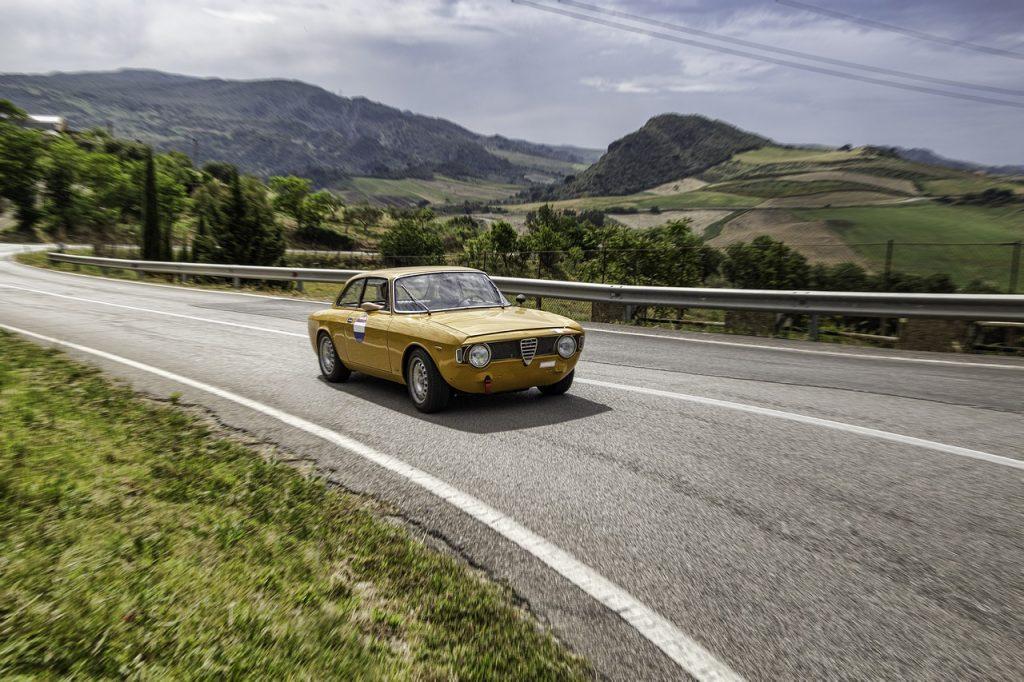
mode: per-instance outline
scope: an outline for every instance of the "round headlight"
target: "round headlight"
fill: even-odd
[[[474,367],[479,368],[483,368],[490,362],[491,356],[490,348],[485,344],[478,344],[470,347],[468,354],[468,362]]]
[[[576,352],[577,346],[575,338],[571,336],[561,336],[557,342],[557,351],[560,356],[564,358],[569,358]]]

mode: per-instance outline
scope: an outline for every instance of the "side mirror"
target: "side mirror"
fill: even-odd
[[[527,297],[523,294],[518,294],[516,297],[516,301],[519,306],[522,306],[525,302]]]
[[[385,306],[371,302],[367,301],[362,303],[360,307],[363,311],[368,312],[373,312],[381,310]]]

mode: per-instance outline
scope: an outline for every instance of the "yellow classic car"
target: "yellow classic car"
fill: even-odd
[[[459,267],[412,267],[371,271],[355,276],[346,283],[332,307],[309,315],[308,333],[325,380],[343,382],[355,371],[405,384],[414,406],[425,413],[444,409],[453,393],[492,393],[523,390],[536,386],[545,395],[561,395],[569,389],[584,339],[583,327],[568,318],[529,308],[511,305],[484,271]]]

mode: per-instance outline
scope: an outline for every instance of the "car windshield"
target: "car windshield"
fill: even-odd
[[[402,312],[415,312],[503,306],[510,305],[486,274],[478,272],[437,272],[398,278],[395,282],[395,310]]]

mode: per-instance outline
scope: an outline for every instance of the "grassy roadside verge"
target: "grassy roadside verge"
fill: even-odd
[[[186,284],[165,275],[154,275],[113,268],[102,269],[91,265],[81,265],[76,268],[74,264],[53,262],[48,259],[45,252],[17,253],[13,259],[19,263],[47,269],[127,280],[179,286],[185,288],[194,288],[210,290],[253,292],[302,300],[329,301],[334,300],[340,292],[342,284],[310,282],[304,283],[304,291],[287,288],[261,286],[253,282],[244,282],[241,289],[234,289],[231,284],[225,281],[221,282],[210,281],[199,282],[194,279]],[[81,252],[86,256],[92,253]],[[75,250],[68,253],[80,253]]]
[[[587,676],[586,665],[568,653],[514,604],[508,591],[485,581],[454,559],[426,548],[402,529],[380,519],[379,503],[333,489],[218,431],[216,425],[184,408],[143,399],[62,355],[0,332],[0,605],[0,676],[83,677],[428,679],[573,679]]]

